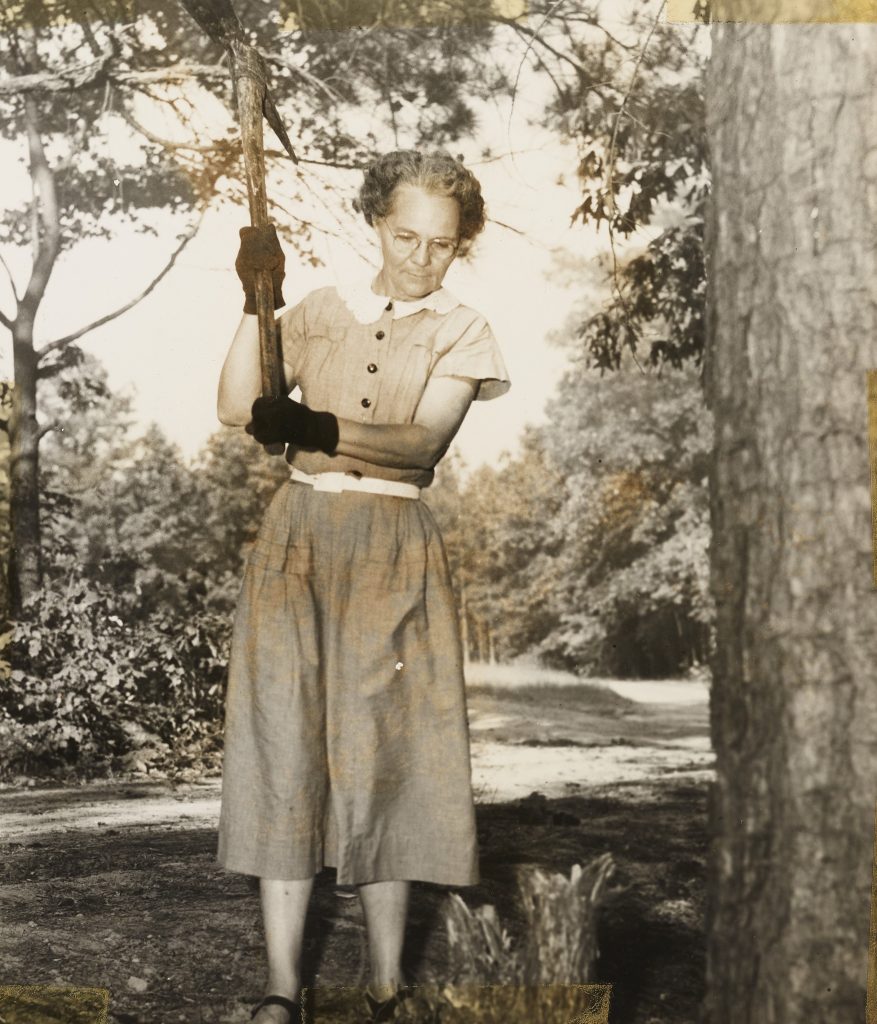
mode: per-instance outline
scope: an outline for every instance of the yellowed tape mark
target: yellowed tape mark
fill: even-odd
[[[417,985],[405,1001],[399,1018],[407,1020],[434,1019],[440,1014],[443,1024],[532,1024],[537,1021],[553,1024],[608,1024],[611,992],[611,985],[484,985],[462,984],[451,986]],[[332,1019],[361,1011],[364,1003],[364,990],[360,988],[336,987],[320,987],[306,993],[305,1002],[310,1008],[315,1019]]]
[[[280,0],[281,23],[284,31],[344,31],[354,29],[373,29],[417,28],[495,23],[498,19],[523,20],[528,12],[528,0],[477,0],[465,5],[455,0]]]
[[[875,809],[875,831],[874,852],[872,872],[871,907],[869,942],[866,1008],[866,1024],[877,1024],[877,809]]]
[[[708,6],[710,20],[716,22],[781,23],[820,23],[824,24],[877,23],[877,0],[711,0]],[[705,20],[698,12],[703,10],[704,5],[696,0],[667,0],[666,20],[671,23],[694,23]]]
[[[6,985],[0,987],[0,1019],[7,1024],[33,1024],[37,1021],[63,1021],[67,1024],[108,1024],[109,990],[101,988],[37,985],[22,986]]]
[[[872,575],[875,586],[877,583],[877,370],[868,370],[867,376],[868,431],[871,495],[872,541]]]

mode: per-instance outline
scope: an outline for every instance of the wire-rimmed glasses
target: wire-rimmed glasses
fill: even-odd
[[[408,256],[419,250],[421,243],[426,243],[428,253],[430,258],[434,257],[439,261],[447,261],[455,255],[459,247],[458,242],[448,238],[436,238],[425,240],[415,233],[407,231],[394,232],[388,222],[384,220],[386,226],[391,235],[393,248],[399,255]]]

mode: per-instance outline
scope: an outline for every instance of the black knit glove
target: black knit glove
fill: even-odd
[[[285,276],[285,258],[273,223],[263,227],[245,227],[240,229],[240,247],[235,263],[235,268],[242,283],[245,295],[244,313],[256,314],[255,275],[258,270],[270,271],[272,276],[274,309],[279,308],[285,304],[282,294],[282,283]]]
[[[271,444],[279,442],[290,443],[300,447],[319,449],[329,454],[334,452],[339,440],[339,430],[337,418],[331,412],[317,412],[287,397],[270,398],[258,397],[252,405],[252,421],[245,429],[261,444]]]

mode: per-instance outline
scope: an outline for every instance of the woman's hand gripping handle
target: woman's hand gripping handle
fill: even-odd
[[[285,274],[285,258],[273,223],[260,227],[245,227],[240,229],[240,247],[234,265],[242,284],[245,298],[243,313],[257,316],[259,327],[262,396],[272,399],[282,396],[282,375],[274,315],[274,311],[285,304],[282,294],[282,285]],[[283,443],[271,443],[264,446],[269,455],[283,454],[285,449]]]

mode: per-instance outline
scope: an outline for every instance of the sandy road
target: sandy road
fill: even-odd
[[[564,701],[562,688],[551,689],[551,700],[535,705],[510,693],[499,698],[475,694],[470,701],[473,783],[479,803],[496,803],[523,797],[536,790],[552,798],[666,776],[701,779],[711,774],[713,757],[707,736],[707,690],[695,684],[630,682],[611,687],[623,701],[615,708],[597,710],[572,699]],[[100,782],[64,787],[8,787],[0,790],[0,839],[8,841],[53,832],[170,824],[212,828],[218,823],[220,779],[214,778],[178,785],[146,776],[130,782]]]

